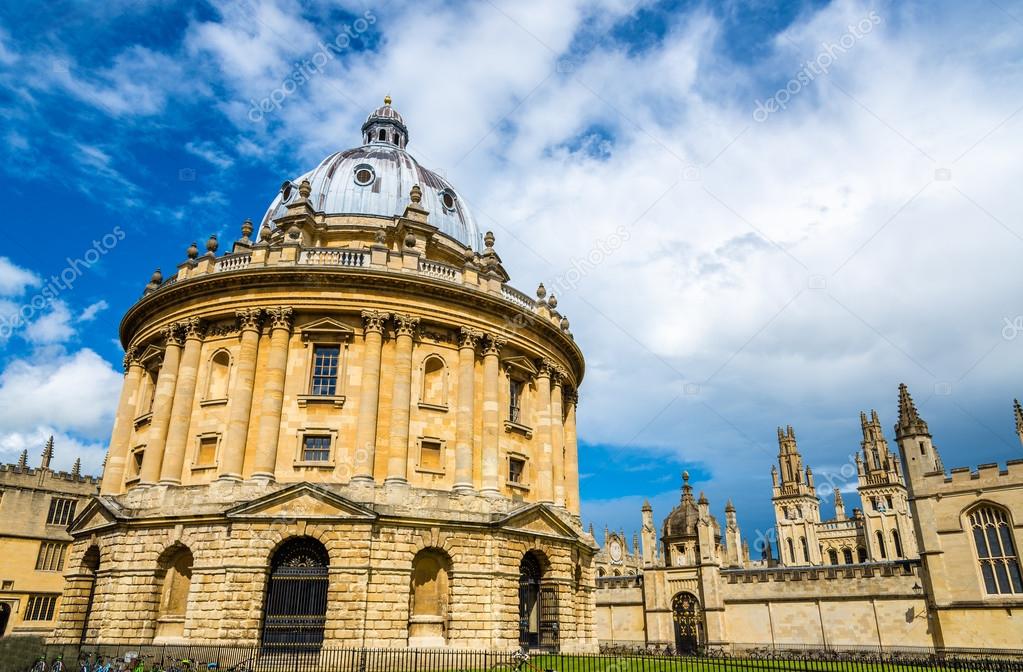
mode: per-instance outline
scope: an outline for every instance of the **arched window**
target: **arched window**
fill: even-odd
[[[805,563],[809,563],[809,549],[807,541],[805,537],[800,537],[800,541],[802,554],[802,559]]]
[[[900,536],[897,530],[893,529],[891,532],[892,540],[892,547],[893,553],[895,558],[899,558],[903,557],[903,551]]]
[[[599,567],[601,568],[598,568],[597,573],[598,577],[601,578],[605,576],[606,575],[606,571],[603,567]]]
[[[847,547],[842,550],[844,564],[853,564],[853,554],[850,548]]]
[[[436,549],[424,549],[413,558],[410,597],[409,647],[435,647],[444,646],[446,642],[449,607],[449,584],[450,560],[446,554]]]
[[[89,623],[92,612],[96,586],[96,577],[100,564],[100,551],[97,546],[93,545],[88,548],[83,557],[80,574],[86,577],[87,585],[86,589],[87,597],[85,604],[85,608],[82,618],[82,625],[80,635],[80,644],[89,641],[94,641],[99,632],[95,628],[90,631]],[[0,635],[4,634],[0,628]]]
[[[859,563],[863,563],[867,561],[867,552],[865,547],[861,546],[857,548],[857,555]]]
[[[386,141],[386,132],[384,129],[380,129],[378,137],[380,141]]]
[[[833,548],[828,550],[828,555],[829,561],[831,565],[835,565],[839,564],[837,550]]]
[[[885,560],[887,557],[887,553],[885,541],[882,531],[877,530],[875,534],[880,558]]]
[[[228,388],[231,363],[230,354],[225,350],[220,350],[213,355],[210,360],[207,382],[207,386],[205,398],[208,400],[215,400],[226,399],[228,395]]]
[[[420,402],[432,406],[442,407],[447,406],[446,378],[447,374],[444,360],[436,355],[430,355],[424,360],[422,370],[422,386]]]
[[[789,559],[792,564],[796,564],[796,559],[793,542],[791,538],[786,540],[787,542],[788,551]]]
[[[1012,528],[1005,510],[991,506],[982,506],[969,513],[969,521],[972,531],[986,591],[989,594],[1004,594],[1023,593],[1023,580],[1021,576],[1020,566],[1013,539]]]
[[[178,545],[165,552],[159,561],[160,569],[163,573],[163,577],[158,612],[156,638],[180,638],[184,632],[184,624],[192,575],[193,557],[188,548]]]
[[[617,577],[620,576],[621,576],[621,572],[619,569],[615,569],[613,572],[613,576]]]

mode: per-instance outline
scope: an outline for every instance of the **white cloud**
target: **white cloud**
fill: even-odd
[[[50,310],[25,326],[24,336],[29,342],[39,345],[62,343],[74,336],[75,331],[72,325],[73,316],[65,302],[57,300],[50,303]]]
[[[185,148],[187,152],[196,156],[216,167],[222,170],[231,167],[234,163],[233,159],[220,149],[215,143],[206,141],[195,141],[186,143]]]
[[[27,269],[17,266],[9,258],[0,256],[0,296],[20,296],[27,288],[39,286],[42,282],[38,275]]]
[[[109,431],[123,376],[91,349],[83,349],[68,355],[51,350],[28,359],[13,359],[0,374],[0,433],[33,432],[44,426],[91,440],[105,440]]]
[[[88,322],[94,320],[99,313],[109,308],[109,304],[104,300],[100,300],[89,305],[81,312],[77,318],[79,322]]]

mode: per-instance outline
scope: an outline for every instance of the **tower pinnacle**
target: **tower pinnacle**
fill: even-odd
[[[920,434],[930,436],[927,424],[919,415],[905,383],[899,385],[899,408],[898,421],[895,427],[896,437],[899,438]]]
[[[48,439],[44,447],[42,454],[41,469],[49,469],[54,452],[54,437],[51,435]]]

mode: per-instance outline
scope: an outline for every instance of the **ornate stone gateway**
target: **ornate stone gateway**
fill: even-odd
[[[298,537],[287,542],[279,548],[273,557],[266,595],[262,641],[264,647],[298,651],[319,649],[323,642],[327,596],[329,559],[325,548],[317,541],[309,537]]]
[[[559,648],[558,600],[555,586],[542,586],[543,569],[536,555],[531,552],[526,554],[520,564],[519,599],[520,626],[519,631],[519,644],[524,649],[541,649],[554,651]]]
[[[695,596],[686,592],[680,592],[672,599],[672,610],[675,634],[675,645],[678,653],[695,653],[703,642],[703,620],[699,602]]]

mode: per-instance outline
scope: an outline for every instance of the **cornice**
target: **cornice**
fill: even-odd
[[[119,326],[121,344],[128,344],[145,322],[159,316],[161,312],[176,304],[215,297],[234,291],[250,292],[259,289],[282,289],[295,290],[305,287],[320,289],[327,286],[364,289],[368,294],[379,295],[382,290],[401,290],[418,298],[433,299],[439,298],[463,305],[467,308],[490,313],[500,322],[507,322],[509,314],[526,316],[526,326],[522,331],[535,333],[568,356],[578,373],[574,385],[579,385],[584,377],[585,363],[581,349],[573,339],[543,317],[525,310],[514,302],[472,287],[455,285],[427,276],[364,268],[308,266],[282,267],[275,266],[212,274],[188,279],[163,288],[158,292],[144,296],[126,312]]]

